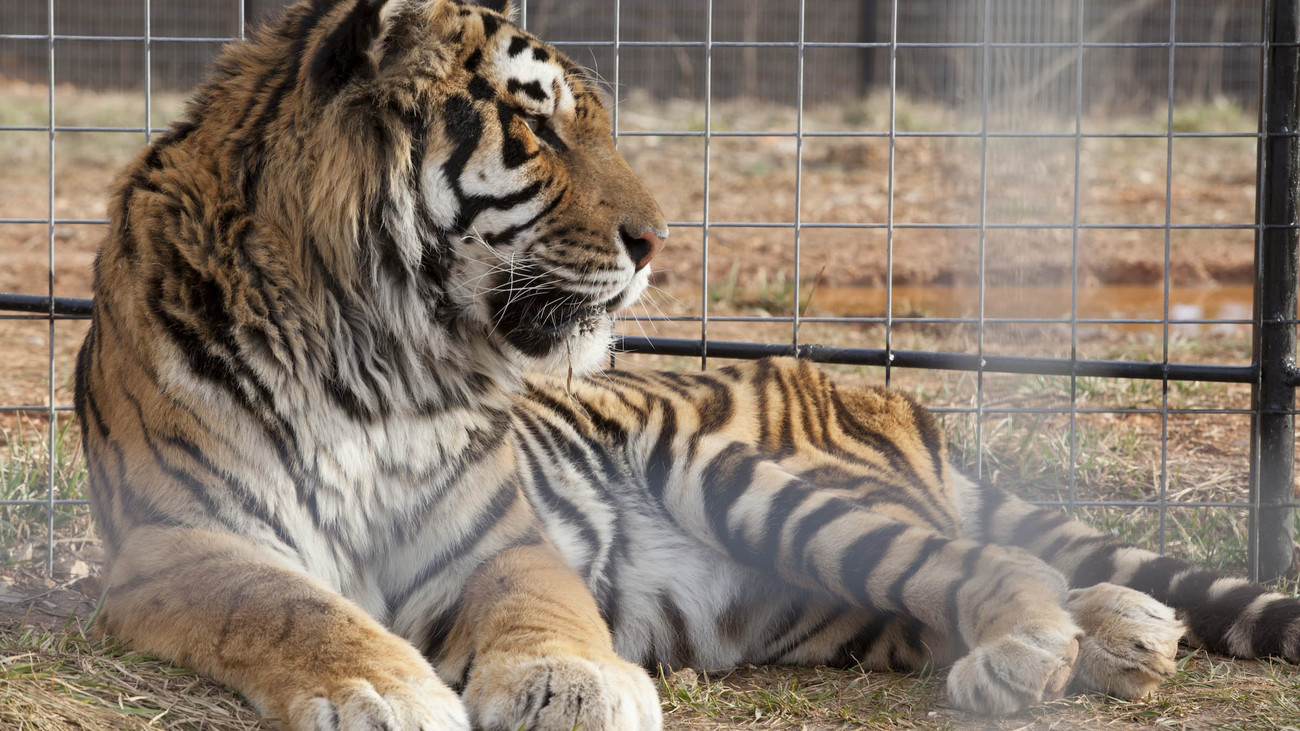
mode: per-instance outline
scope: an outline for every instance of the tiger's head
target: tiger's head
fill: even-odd
[[[392,332],[382,337],[446,344],[455,339],[494,343],[493,349],[530,368],[589,370],[606,358],[614,336],[611,314],[637,300],[647,285],[650,262],[669,234],[656,201],[615,149],[610,119],[588,74],[555,49],[512,24],[508,2],[489,7],[449,0],[307,0],[296,5],[252,42],[229,47],[190,112],[211,129],[214,113],[203,106],[215,97],[245,99],[244,116],[231,115],[221,147],[240,139],[257,156],[240,182],[254,197],[262,219],[297,243],[305,272],[319,271],[331,283],[322,296],[350,296],[353,315],[358,303]]]

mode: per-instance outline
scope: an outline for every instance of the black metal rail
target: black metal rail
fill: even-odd
[[[18,294],[10,293],[0,293],[0,310],[46,315],[65,316],[88,316],[91,311],[92,299],[86,298],[54,297],[52,303],[50,297],[41,295]]]
[[[1158,380],[1162,379],[1235,383],[1255,383],[1259,377],[1256,365],[1242,366],[1097,360],[1015,356],[960,353],[823,346],[815,344],[799,345],[708,340],[707,355],[711,358],[749,359],[780,355],[795,356],[821,363],[852,365],[1001,373]],[[699,340],[624,336],[618,345],[624,352],[699,357],[706,348]]]
[[[1295,438],[1297,275],[1300,214],[1297,198],[1300,194],[1300,142],[1295,135],[1300,125],[1300,4],[1294,0],[1268,0],[1264,3],[1260,118],[1258,152],[1255,321],[1253,361],[1259,370],[1259,379],[1252,389],[1251,478],[1252,525],[1251,572],[1263,580],[1281,576],[1292,567],[1295,529],[1294,511],[1282,506],[1293,501]]]

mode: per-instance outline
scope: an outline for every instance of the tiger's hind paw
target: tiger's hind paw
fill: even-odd
[[[1075,621],[1086,633],[1081,642],[1076,676],[1070,687],[1073,692],[1099,692],[1126,699],[1144,698],[1178,669],[1175,660],[1178,644],[1186,629],[1169,607],[1141,592],[1113,584],[1103,583],[1070,592],[1067,607]]]
[[[463,695],[476,728],[495,730],[542,729],[598,731],[650,731],[662,728],[662,719],[658,694],[648,674],[642,669],[613,656],[597,660],[574,657],[527,658],[499,656],[479,659]]]
[[[1020,630],[974,649],[954,665],[948,677],[947,688],[950,702],[964,710],[987,715],[997,715],[1011,713],[1027,706],[1060,697],[1069,679],[1079,651],[1079,644],[1075,627],[1033,630]]]

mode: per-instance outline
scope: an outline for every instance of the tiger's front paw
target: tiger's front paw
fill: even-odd
[[[1175,658],[1179,641],[1186,630],[1171,608],[1141,592],[1114,584],[1102,583],[1088,588],[1071,591],[1066,607],[1086,634],[1081,642],[1077,673],[1071,689],[1077,692],[1100,692],[1126,699],[1143,698],[1177,670]]]
[[[578,728],[588,731],[644,731],[662,728],[662,719],[658,694],[648,674],[642,669],[613,656],[597,659],[573,657],[522,657],[502,654],[478,658],[464,693],[464,698],[475,726],[488,730],[549,729],[568,731]]]
[[[344,731],[377,729],[439,731],[468,731],[470,727],[467,713],[458,695],[441,680],[417,650],[403,639],[386,635],[371,636],[363,654],[351,655],[312,671],[301,669],[288,677],[288,682],[305,683],[295,692],[284,693],[273,691],[266,694],[272,701],[267,709],[287,730]]]
[[[960,709],[988,715],[1006,714],[1045,700],[1060,698],[1069,679],[1079,652],[1078,630],[1069,625],[1058,628],[1022,629],[976,648],[956,663],[950,672],[947,683],[949,700]]]
[[[289,705],[286,727],[293,730],[328,731],[343,731],[379,729],[439,731],[444,729],[468,731],[470,727],[464,707],[455,694],[430,672],[426,677],[406,678],[344,678],[300,696]]]

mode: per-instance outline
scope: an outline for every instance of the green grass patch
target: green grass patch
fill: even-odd
[[[84,465],[80,457],[79,435],[73,428],[73,420],[67,419],[55,434],[52,446],[45,430],[27,426],[20,419],[12,430],[0,430],[0,501],[41,501],[46,504],[0,504],[0,563],[8,563],[25,558],[14,554],[21,544],[43,536],[47,530],[50,507],[51,465],[53,465],[53,497],[57,500],[78,500],[86,498]],[[87,512],[84,506],[56,504],[53,508],[55,534],[79,519],[84,518]]]

